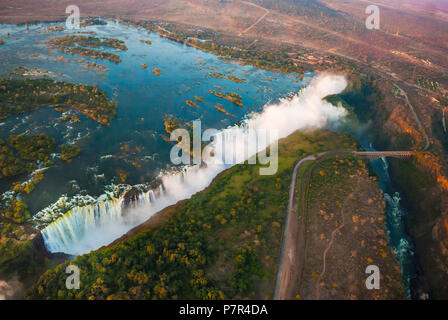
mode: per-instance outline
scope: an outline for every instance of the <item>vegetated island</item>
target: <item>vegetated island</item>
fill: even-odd
[[[74,145],[63,145],[61,148],[61,159],[66,162],[70,162],[75,158],[81,154],[81,150],[78,146]]]
[[[43,78],[41,79],[0,79],[0,119],[5,119],[11,116],[35,110],[42,107],[51,106],[66,106],[77,110],[92,119],[103,125],[108,125],[116,114],[117,110],[117,104],[108,100],[106,93],[94,86],[75,84],[64,82],[59,82],[49,79]]]
[[[61,118],[61,119],[66,122],[66,121],[79,122],[80,122],[80,119],[74,115],[66,115]]]
[[[246,81],[246,79],[240,78],[238,78],[232,75],[228,75],[228,79],[229,79],[237,83],[245,83]]]
[[[33,173],[32,179],[23,183],[13,182],[13,191],[17,193],[31,193],[35,185],[43,179],[43,171],[39,171],[38,168],[47,168],[53,165],[51,158],[52,153],[56,151],[56,143],[54,138],[42,133],[37,135],[23,134],[9,136],[6,140],[0,139],[0,179],[7,178],[15,178],[28,173]],[[81,149],[75,145],[63,145],[61,149],[61,157],[64,162],[69,162],[81,153]]]
[[[68,261],[45,273],[28,292],[25,297],[29,299],[226,299],[270,299],[273,295],[280,253],[284,221],[292,170],[297,160],[308,155],[328,150],[356,149],[356,143],[347,134],[324,131],[317,131],[310,133],[296,132],[279,142],[279,171],[273,176],[259,176],[259,165],[239,164],[218,175],[207,189],[158,213],[150,219],[107,247],[78,257],[73,261]],[[383,298],[400,298],[401,282],[400,276],[384,267],[384,282],[379,290],[372,290],[368,293]],[[387,254],[386,258],[381,257],[382,251],[376,251],[359,246],[369,225],[360,223],[357,227],[359,232],[358,257],[368,256],[378,263],[385,261],[396,264],[388,246],[381,246]],[[66,277],[65,268],[70,263],[74,263],[83,270],[83,286],[78,290],[64,290]],[[358,161],[350,161],[337,168],[330,167],[333,177],[342,183],[358,169]],[[330,284],[330,290],[348,298],[343,280],[335,285]],[[339,190],[329,188],[333,201],[343,202],[347,195]],[[355,276],[362,274],[362,279],[353,279],[352,283],[360,288],[364,285],[365,273],[357,272]],[[316,223],[317,235],[324,233],[325,239],[331,236],[326,228]],[[346,260],[338,260],[337,269],[342,280]],[[307,198],[309,205],[320,204],[325,198]],[[387,245],[387,234],[378,232],[376,240],[381,238]],[[355,195],[362,201],[371,193],[360,192]],[[384,208],[375,207],[375,214],[384,215]],[[368,187],[378,192],[378,183],[371,183]],[[367,169],[360,173],[368,180]],[[335,254],[338,258],[344,258],[338,250]],[[335,175],[333,170],[341,170],[341,175]],[[327,287],[323,287],[322,292],[327,293]],[[364,263],[359,268],[365,270]],[[351,169],[344,174],[346,167]],[[333,220],[324,223],[332,224]]]
[[[67,54],[76,55],[84,57],[89,57],[95,59],[108,60],[115,63],[119,63],[121,62],[121,58],[117,55],[112,53],[80,47],[68,47],[60,46],[58,50],[63,53]]]
[[[44,134],[38,135],[12,135],[7,138],[6,141],[0,139],[0,179],[7,177],[13,177],[21,174],[28,173],[38,168],[36,161],[44,162],[45,167],[49,164],[50,155],[55,150],[56,144],[54,139]]]
[[[222,106],[223,105],[218,104],[214,106],[214,108],[223,113],[229,116],[236,118],[236,116],[232,114],[231,114],[225,110]]]
[[[236,93],[230,92],[229,92],[226,94],[224,94],[215,90],[210,90],[209,92],[217,97],[228,100],[235,104],[239,106],[243,106],[243,104],[241,100],[242,98],[242,96]]]
[[[116,63],[120,63],[121,59],[118,55],[109,52],[91,49],[92,48],[111,48],[121,50],[123,51],[128,49],[122,40],[111,38],[104,38],[102,39],[94,36],[74,35],[67,35],[50,39],[47,41],[50,45],[50,50],[57,48],[61,52],[68,54],[76,55],[86,57],[90,57],[96,59],[105,59]]]
[[[89,17],[85,19],[80,21],[80,26],[83,27],[91,26],[96,25],[107,25],[107,22],[99,19],[100,18],[94,17]]]
[[[39,249],[33,242],[38,233],[32,221],[30,221],[31,216],[23,197],[30,194],[35,189],[36,185],[44,179],[44,169],[53,166],[52,155],[56,150],[56,144],[53,138],[43,133],[35,135],[22,134],[9,136],[6,140],[0,139],[0,180],[7,179],[12,182],[12,189],[0,196],[0,237],[2,245],[0,247],[0,273],[12,274],[19,277],[21,281],[29,277],[35,277],[40,274],[53,263],[48,260],[49,255],[43,247]],[[67,163],[80,154],[80,148],[76,146],[65,146],[61,147],[61,159]],[[23,174],[31,174],[23,181]],[[20,179],[24,182],[16,181],[11,179]]]
[[[192,107],[199,108],[199,105],[195,102],[190,100],[186,100],[185,102],[188,106]]]
[[[72,35],[67,35],[59,37],[48,40],[49,44],[64,46],[77,46],[75,45],[86,47],[96,48],[103,47],[107,47],[122,50],[128,50],[127,46],[124,43],[124,41],[114,38],[99,38],[94,36]]]
[[[61,25],[58,25],[54,26],[46,27],[46,32],[51,34],[51,33],[55,32],[59,32],[64,30],[64,27]]]
[[[28,180],[21,182],[13,182],[13,187],[11,191],[3,194],[0,198],[0,235],[2,244],[0,247],[0,272],[13,272],[22,275],[32,271],[36,264],[32,259],[25,264],[25,261],[31,258],[27,256],[31,247],[31,242],[27,237],[33,232],[30,225],[24,225],[30,217],[27,204],[22,201],[20,196],[24,194],[30,194],[38,183],[43,180],[43,171],[37,170],[39,162],[43,163],[44,168],[52,165],[50,158],[56,146],[54,139],[44,134],[37,135],[11,135],[6,140],[0,139],[0,179],[9,178],[17,178],[22,175],[28,173],[32,173]],[[18,257],[22,257],[26,260],[20,261],[14,260]]]

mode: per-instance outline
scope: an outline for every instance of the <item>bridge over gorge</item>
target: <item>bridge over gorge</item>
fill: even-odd
[[[301,205],[301,211],[305,211],[304,202],[298,203],[297,192],[298,174],[303,165],[309,162],[317,163],[319,161],[334,155],[343,154],[350,154],[373,159],[386,157],[401,158],[407,158],[416,155],[417,151],[338,151],[337,150],[323,152],[316,155],[310,155],[299,160],[294,167],[291,179],[286,219],[284,230],[280,260],[277,276],[274,295],[274,299],[294,299],[295,286],[300,279],[299,275],[304,265],[303,259],[299,259],[303,254],[306,249],[305,240],[306,235],[304,218],[306,211],[299,215],[298,205]],[[414,117],[417,124],[424,135],[426,143],[420,152],[426,152],[431,146],[429,137],[416,112],[406,92],[396,84],[394,84],[404,97]],[[301,178],[301,194],[306,187],[308,182],[306,178]],[[312,167],[312,165],[304,171],[308,172]],[[304,198],[302,193],[300,200]],[[303,173],[303,177],[307,176]]]
[[[414,151],[356,151],[351,153],[360,156],[367,157],[371,159],[386,157],[401,158],[408,158],[416,154],[416,152]]]

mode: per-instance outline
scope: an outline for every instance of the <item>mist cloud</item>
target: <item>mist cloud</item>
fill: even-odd
[[[181,200],[188,199],[194,194],[206,188],[218,174],[231,166],[218,161],[209,161],[202,159],[207,163],[207,167],[187,167],[182,174],[164,174],[161,178],[165,191],[150,201],[147,193],[140,207],[132,210],[126,217],[122,216],[120,201],[113,201],[108,204],[93,205],[88,208],[76,208],[48,226],[42,232],[47,248],[52,252],[63,252],[71,254],[82,254],[108,244],[147,219],[160,210]],[[347,87],[347,81],[343,76],[326,74],[318,76],[300,93],[289,99],[283,99],[279,103],[265,106],[262,112],[249,115],[243,123],[243,127],[255,129],[277,129],[279,139],[284,138],[297,130],[308,128],[326,128],[332,123],[340,121],[347,113],[344,108],[335,106],[323,100],[326,96],[342,92]],[[236,126],[222,130],[222,132],[240,129]],[[235,142],[245,144],[248,140],[242,139]],[[268,143],[264,146],[258,146],[258,151],[267,147]],[[100,208],[101,214],[98,214]]]

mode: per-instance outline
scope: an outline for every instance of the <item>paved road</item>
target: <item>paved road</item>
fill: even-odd
[[[297,212],[297,199],[296,190],[299,171],[305,163],[318,159],[314,156],[310,155],[297,162],[293,170],[290,185],[286,221],[283,235],[281,256],[278,271],[274,296],[274,299],[279,300],[284,300],[294,295],[294,291],[296,283],[298,268],[295,267],[297,264],[296,260],[297,256],[297,239],[299,224]]]

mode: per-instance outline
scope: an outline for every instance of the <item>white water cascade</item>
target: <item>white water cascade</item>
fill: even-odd
[[[111,242],[126,233],[128,230],[141,223],[147,218],[146,215],[139,214],[138,208],[144,207],[149,208],[161,192],[164,192],[161,186],[156,194],[153,190],[140,193],[136,202],[132,204],[132,211],[128,214],[124,214],[124,202],[123,198],[98,201],[92,204],[84,206],[77,206],[70,210],[64,215],[52,223],[41,232],[47,248],[50,252],[62,252],[75,255],[91,251]]]
[[[76,255],[85,253],[99,248],[110,243],[150,217],[157,212],[184,199],[188,199],[194,194],[206,188],[219,173],[231,166],[221,161],[216,161],[216,157],[211,161],[203,160],[207,166],[189,166],[180,174],[164,174],[161,178],[164,190],[156,195],[150,191],[139,196],[139,205],[123,214],[123,199],[116,199],[99,202],[87,206],[74,208],[58,219],[47,226],[42,232],[47,249],[51,252],[62,252]],[[314,79],[309,86],[290,99],[283,99],[277,104],[265,106],[261,113],[253,113],[243,123],[244,128],[276,130],[278,139],[286,137],[297,130],[308,128],[323,128],[342,119],[348,112],[341,106],[336,107],[324,100],[325,97],[342,92],[348,84],[343,76],[329,75],[320,75]],[[237,149],[249,150],[248,145],[251,137],[244,136],[231,143],[225,145],[222,154]],[[265,141],[264,144],[258,144],[254,154],[244,156],[242,161],[269,146],[274,141]],[[241,130],[241,127],[234,126],[220,131],[223,136],[233,130]]]
[[[42,231],[42,233],[47,249],[51,252],[63,252],[75,254],[95,247],[95,239],[90,239],[95,235],[89,232],[93,225],[99,230],[106,228],[111,231],[108,234],[112,240],[117,236],[121,236],[118,229],[116,234],[111,228],[115,225],[124,225],[124,220],[122,213],[122,200],[113,199],[105,202],[101,202],[87,206],[81,207],[75,207]],[[82,238],[85,245],[74,251],[68,249],[72,243],[80,243]]]

